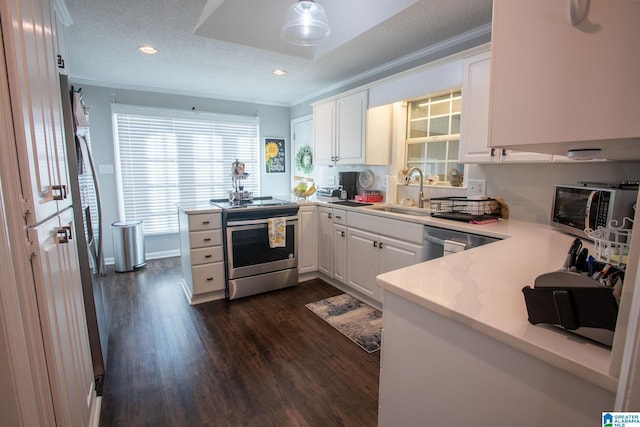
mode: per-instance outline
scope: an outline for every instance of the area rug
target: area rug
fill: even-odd
[[[382,315],[381,311],[371,307],[347,294],[342,294],[304,305],[310,310],[328,323],[367,352],[372,353],[380,349],[381,343],[382,321]]]

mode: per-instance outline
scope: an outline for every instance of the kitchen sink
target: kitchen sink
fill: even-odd
[[[427,210],[422,208],[418,208],[384,205],[375,205],[367,208],[370,209],[393,213],[416,216],[430,216],[430,212]]]

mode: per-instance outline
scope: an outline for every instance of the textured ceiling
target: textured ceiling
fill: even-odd
[[[420,53],[463,33],[472,34],[480,28],[486,28],[491,21],[492,0],[317,0],[326,8],[332,33],[321,47],[290,47],[279,40],[279,31],[287,8],[294,0],[84,0],[65,0],[72,23],[66,29],[70,75],[74,83],[162,92],[290,106],[320,95],[324,92],[352,83],[379,75],[420,58]],[[154,45],[161,52],[149,57],[139,53],[137,47],[144,44]],[[287,76],[279,77],[270,74],[276,68],[287,69]]]

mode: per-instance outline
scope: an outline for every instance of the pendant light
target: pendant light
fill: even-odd
[[[324,8],[313,0],[300,0],[288,7],[286,20],[281,32],[281,38],[289,43],[302,46],[316,46],[329,34],[330,30]]]

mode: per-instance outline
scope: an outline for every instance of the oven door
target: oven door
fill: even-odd
[[[233,221],[228,222],[226,227],[228,274],[228,279],[234,279],[293,268],[297,268],[297,251],[296,238],[298,223],[298,216],[286,217],[286,243],[284,247],[271,248],[269,244],[268,225],[268,219]]]

